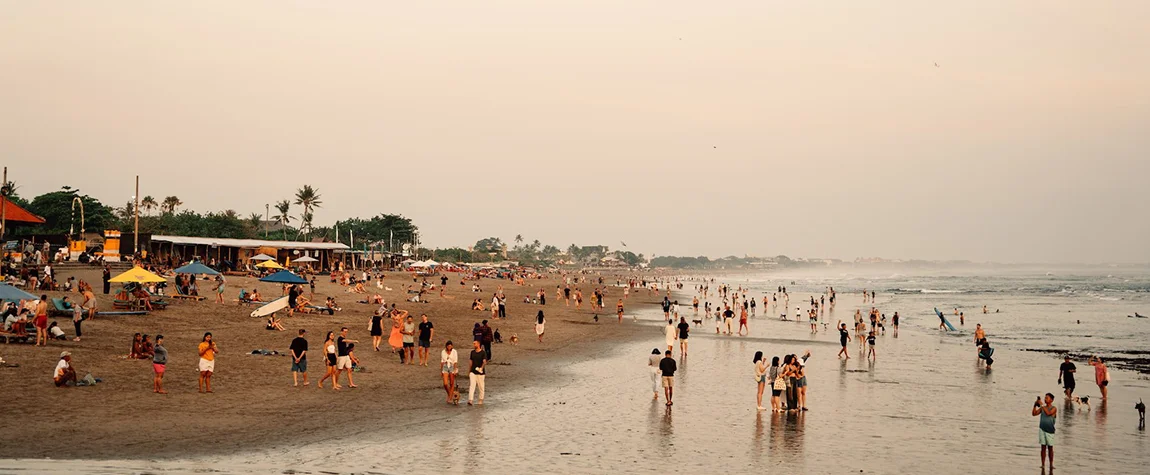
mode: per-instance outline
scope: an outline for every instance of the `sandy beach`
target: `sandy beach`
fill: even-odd
[[[536,361],[558,361],[643,332],[640,326],[616,324],[613,308],[623,289],[610,287],[605,302],[609,309],[596,325],[586,299],[581,310],[553,300],[560,276],[528,281],[523,287],[506,280],[482,279],[483,292],[473,294],[470,282],[460,287],[458,274],[448,273],[447,298],[428,292],[430,303],[404,303],[403,284],[413,282],[410,274],[388,273],[385,281],[392,291],[379,291],[389,303],[396,301],[417,318],[425,312],[436,328],[429,367],[400,365],[398,356],[385,349],[373,353],[367,327],[374,305],[354,302],[367,297],[317,277],[316,299],[333,295],[344,309],[333,316],[314,314],[285,318],[283,332],[265,330],[263,319],[249,317],[252,307],[234,302],[239,288],[258,288],[265,298],[280,294],[279,286],[243,277],[228,277],[227,303],[180,301],[146,316],[99,317],[85,322],[82,342],[52,341],[46,349],[20,344],[0,345],[0,356],[19,367],[0,368],[4,394],[21,396],[13,412],[27,416],[17,438],[50,443],[0,444],[0,458],[157,458],[220,455],[310,443],[364,431],[398,430],[434,411],[467,410],[444,404],[437,356],[447,340],[454,340],[463,359],[470,348],[472,324],[490,317],[490,313],[470,310],[472,299],[479,298],[487,304],[497,286],[503,284],[507,295],[508,319],[492,322],[506,342],[517,333],[520,344],[495,344],[487,391],[496,392],[543,383],[552,375]],[[361,340],[355,351],[367,371],[353,374],[359,389],[316,389],[315,384],[325,371],[317,352],[326,331],[336,331],[347,325],[350,339]],[[151,361],[126,359],[134,333],[163,334],[170,357],[165,382],[168,395],[153,394]],[[251,355],[251,350],[268,349],[286,354],[298,328],[308,329],[310,387],[292,387],[289,357]],[[212,394],[197,393],[196,347],[205,331],[212,332],[220,348]],[[104,381],[94,387],[56,389],[49,376],[63,350],[71,351],[79,376],[89,373]],[[643,306],[653,308],[658,298],[645,291],[633,293],[626,303],[630,310]],[[544,344],[535,341],[534,315],[542,308],[548,321]],[[533,295],[541,288],[549,293],[546,307],[522,302],[525,294]],[[98,269],[74,274],[78,278],[100,285]],[[6,424],[4,440],[16,438],[16,425]],[[73,337],[70,320],[58,316],[56,320]],[[109,310],[112,296],[98,295],[102,309]],[[624,277],[604,274],[608,286]],[[594,283],[580,284],[587,299]],[[461,371],[460,384],[466,392],[466,375]]]

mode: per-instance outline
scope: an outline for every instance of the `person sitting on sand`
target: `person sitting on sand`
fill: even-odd
[[[129,359],[138,359],[141,351],[142,335],[141,333],[134,333],[133,340],[131,346],[130,352],[128,356]]]
[[[276,318],[274,313],[270,315],[269,314],[266,325],[266,330],[285,331],[281,319]]]
[[[375,294],[371,297],[370,302],[371,304],[380,305],[384,304],[384,298],[379,294]]]
[[[149,336],[145,334],[142,337],[140,343],[140,350],[137,356],[138,359],[152,359],[154,356],[154,348],[153,344],[149,340]]]
[[[325,305],[327,309],[331,310],[333,312],[342,310],[338,305],[336,301],[333,297],[327,297]]]
[[[77,380],[76,373],[71,364],[71,352],[65,351],[60,354],[60,359],[53,373],[53,380],[56,387],[64,387],[68,385],[74,386]]]
[[[258,290],[253,288],[251,293],[249,295],[249,300],[253,302],[261,302],[263,301],[262,296]]]
[[[474,310],[483,311],[486,309],[485,308],[480,300],[481,299],[475,299],[472,304],[471,309]]]

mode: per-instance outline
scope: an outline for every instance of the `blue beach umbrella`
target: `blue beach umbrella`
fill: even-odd
[[[260,279],[261,282],[288,284],[306,284],[309,282],[298,275],[286,270],[285,269]]]
[[[219,275],[219,272],[216,271],[197,261],[194,261],[189,264],[175,269],[174,272],[181,274],[193,274],[198,275],[202,274],[211,275]]]
[[[0,300],[14,301],[29,300],[36,300],[38,297],[10,285],[6,284],[0,284]]]

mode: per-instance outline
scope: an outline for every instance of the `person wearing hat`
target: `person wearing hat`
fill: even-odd
[[[71,352],[65,351],[60,354],[60,359],[54,371],[53,376],[54,382],[57,387],[65,387],[70,381],[74,386],[77,380],[75,371],[71,364]]]

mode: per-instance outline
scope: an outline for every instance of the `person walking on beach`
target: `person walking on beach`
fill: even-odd
[[[224,303],[224,294],[225,290],[226,282],[223,275],[216,275],[216,286],[215,290],[217,295],[216,300],[217,303]]]
[[[760,411],[764,410],[762,403],[763,394],[768,380],[767,377],[768,370],[762,351],[756,351],[753,360],[757,390],[757,410]]]
[[[674,322],[674,320],[668,319],[667,324],[664,329],[665,339],[667,350],[665,351],[672,351],[676,340],[678,339],[678,332]]]
[[[1102,400],[1106,400],[1108,395],[1108,385],[1110,381],[1110,375],[1108,369],[1100,356],[1093,356],[1088,360],[1088,364],[1094,366],[1095,370],[1096,383],[1101,393]]]
[[[664,358],[659,362],[659,367],[662,377],[662,385],[664,389],[666,400],[666,406],[673,406],[673,397],[674,374],[677,369],[676,361],[672,358],[672,354],[671,350],[666,350]]]
[[[372,343],[374,351],[379,351],[379,347],[382,341],[382,336],[383,330],[382,326],[383,314],[386,310],[383,306],[375,311],[371,317],[369,324],[369,333],[372,339]]]
[[[488,324],[488,320],[483,320],[480,329],[482,333],[481,337],[481,341],[485,356],[489,360],[493,359],[492,358],[491,346],[494,339],[492,329]]]
[[[1046,460],[1049,459],[1051,472],[1054,468],[1053,458],[1054,458],[1055,425],[1057,416],[1057,408],[1053,406],[1054,396],[1050,393],[1045,394],[1045,401],[1041,398],[1036,399],[1032,412],[1032,416],[1039,416],[1039,432],[1040,454],[1040,461],[1042,465],[1042,470],[1045,471],[1046,464]]]
[[[207,331],[198,347],[199,361],[198,367],[199,371],[199,392],[204,393],[206,388],[206,393],[212,393],[210,381],[215,369],[215,359],[218,352],[218,348],[212,337],[211,333]]]
[[[428,366],[429,362],[430,347],[434,336],[434,326],[429,320],[427,314],[421,314],[421,321],[418,326],[418,347],[420,366]]]
[[[661,374],[660,367],[661,358],[659,348],[653,349],[648,361],[648,367],[652,384],[653,394],[654,400],[657,400],[659,395],[660,379]]]
[[[746,330],[746,334],[749,335],[748,316],[748,311],[744,301],[743,309],[742,307],[740,314],[738,333],[741,337],[744,335],[743,331]]]
[[[153,351],[154,389],[153,392],[160,394],[167,394],[162,385],[162,381],[165,371],[168,358],[168,353],[163,344],[164,336],[158,334],[155,339],[155,345]]]
[[[106,295],[110,293],[110,284],[111,274],[109,266],[105,264],[102,271],[103,293]]]
[[[725,309],[723,313],[723,321],[725,328],[725,334],[730,335],[732,334],[732,321],[734,317],[734,313],[729,306],[725,306]]]
[[[293,387],[298,386],[298,380],[300,375],[302,375],[305,388],[309,385],[307,377],[307,362],[306,355],[308,348],[308,343],[305,338],[306,332],[304,329],[299,329],[297,337],[292,340],[289,347],[292,360],[291,368],[293,379]]]
[[[337,349],[334,337],[334,332],[328,331],[324,341],[322,349],[325,356],[325,374],[317,384],[317,388],[323,388],[323,383],[330,378],[332,382],[332,390],[338,390],[342,388],[338,383],[338,379],[336,367],[337,363]]]
[[[415,334],[416,326],[413,317],[409,316],[406,319],[401,331],[402,337],[402,350],[404,353],[404,359],[407,365],[415,365]]]
[[[841,349],[839,353],[838,352],[838,357],[841,358],[844,356],[849,360],[850,359],[849,354],[847,350],[847,344],[851,339],[845,323],[840,320],[839,323],[840,341]]]
[[[974,343],[976,347],[976,352],[979,351],[982,344],[986,339],[985,331],[980,324],[976,324],[976,329],[974,335]]]
[[[877,361],[877,356],[875,348],[876,338],[875,331],[871,330],[866,339],[868,350],[867,359],[869,360],[873,359],[873,360]]]
[[[994,350],[984,338],[981,347],[979,351],[979,358],[985,361],[986,365],[986,370],[988,371],[992,369],[992,365],[994,361],[992,357],[994,352]]]
[[[457,367],[458,363],[458,353],[455,349],[452,341],[448,340],[445,345],[445,349],[441,353],[441,372],[444,388],[447,395],[447,403],[458,403],[458,394],[456,391],[456,380],[458,371]]]
[[[1073,392],[1076,386],[1075,381],[1076,366],[1071,362],[1071,358],[1069,354],[1064,356],[1064,362],[1060,365],[1058,383],[1063,385],[1065,396],[1069,399],[1073,399]]]
[[[358,386],[354,384],[352,376],[352,360],[349,354],[350,352],[349,346],[359,342],[358,341],[349,339],[347,337],[349,331],[347,327],[342,327],[340,331],[340,335],[336,340],[336,367],[333,381],[338,385],[340,371],[346,371],[348,382],[347,387],[352,388],[357,388]]]
[[[668,297],[664,297],[661,305],[664,312],[665,318],[669,319],[670,317],[671,303]]]
[[[678,331],[678,338],[680,345],[681,353],[681,357],[686,357],[688,348],[688,337],[690,329],[690,325],[686,322],[685,317],[681,317],[680,322],[677,327]]]
[[[470,354],[469,391],[468,405],[471,406],[477,388],[479,392],[478,404],[482,406],[485,396],[485,365],[489,358],[478,341],[473,342],[473,349]]]
[[[544,333],[545,329],[545,320],[544,311],[540,310],[537,315],[535,326],[535,330],[537,334],[538,342],[542,343]]]

